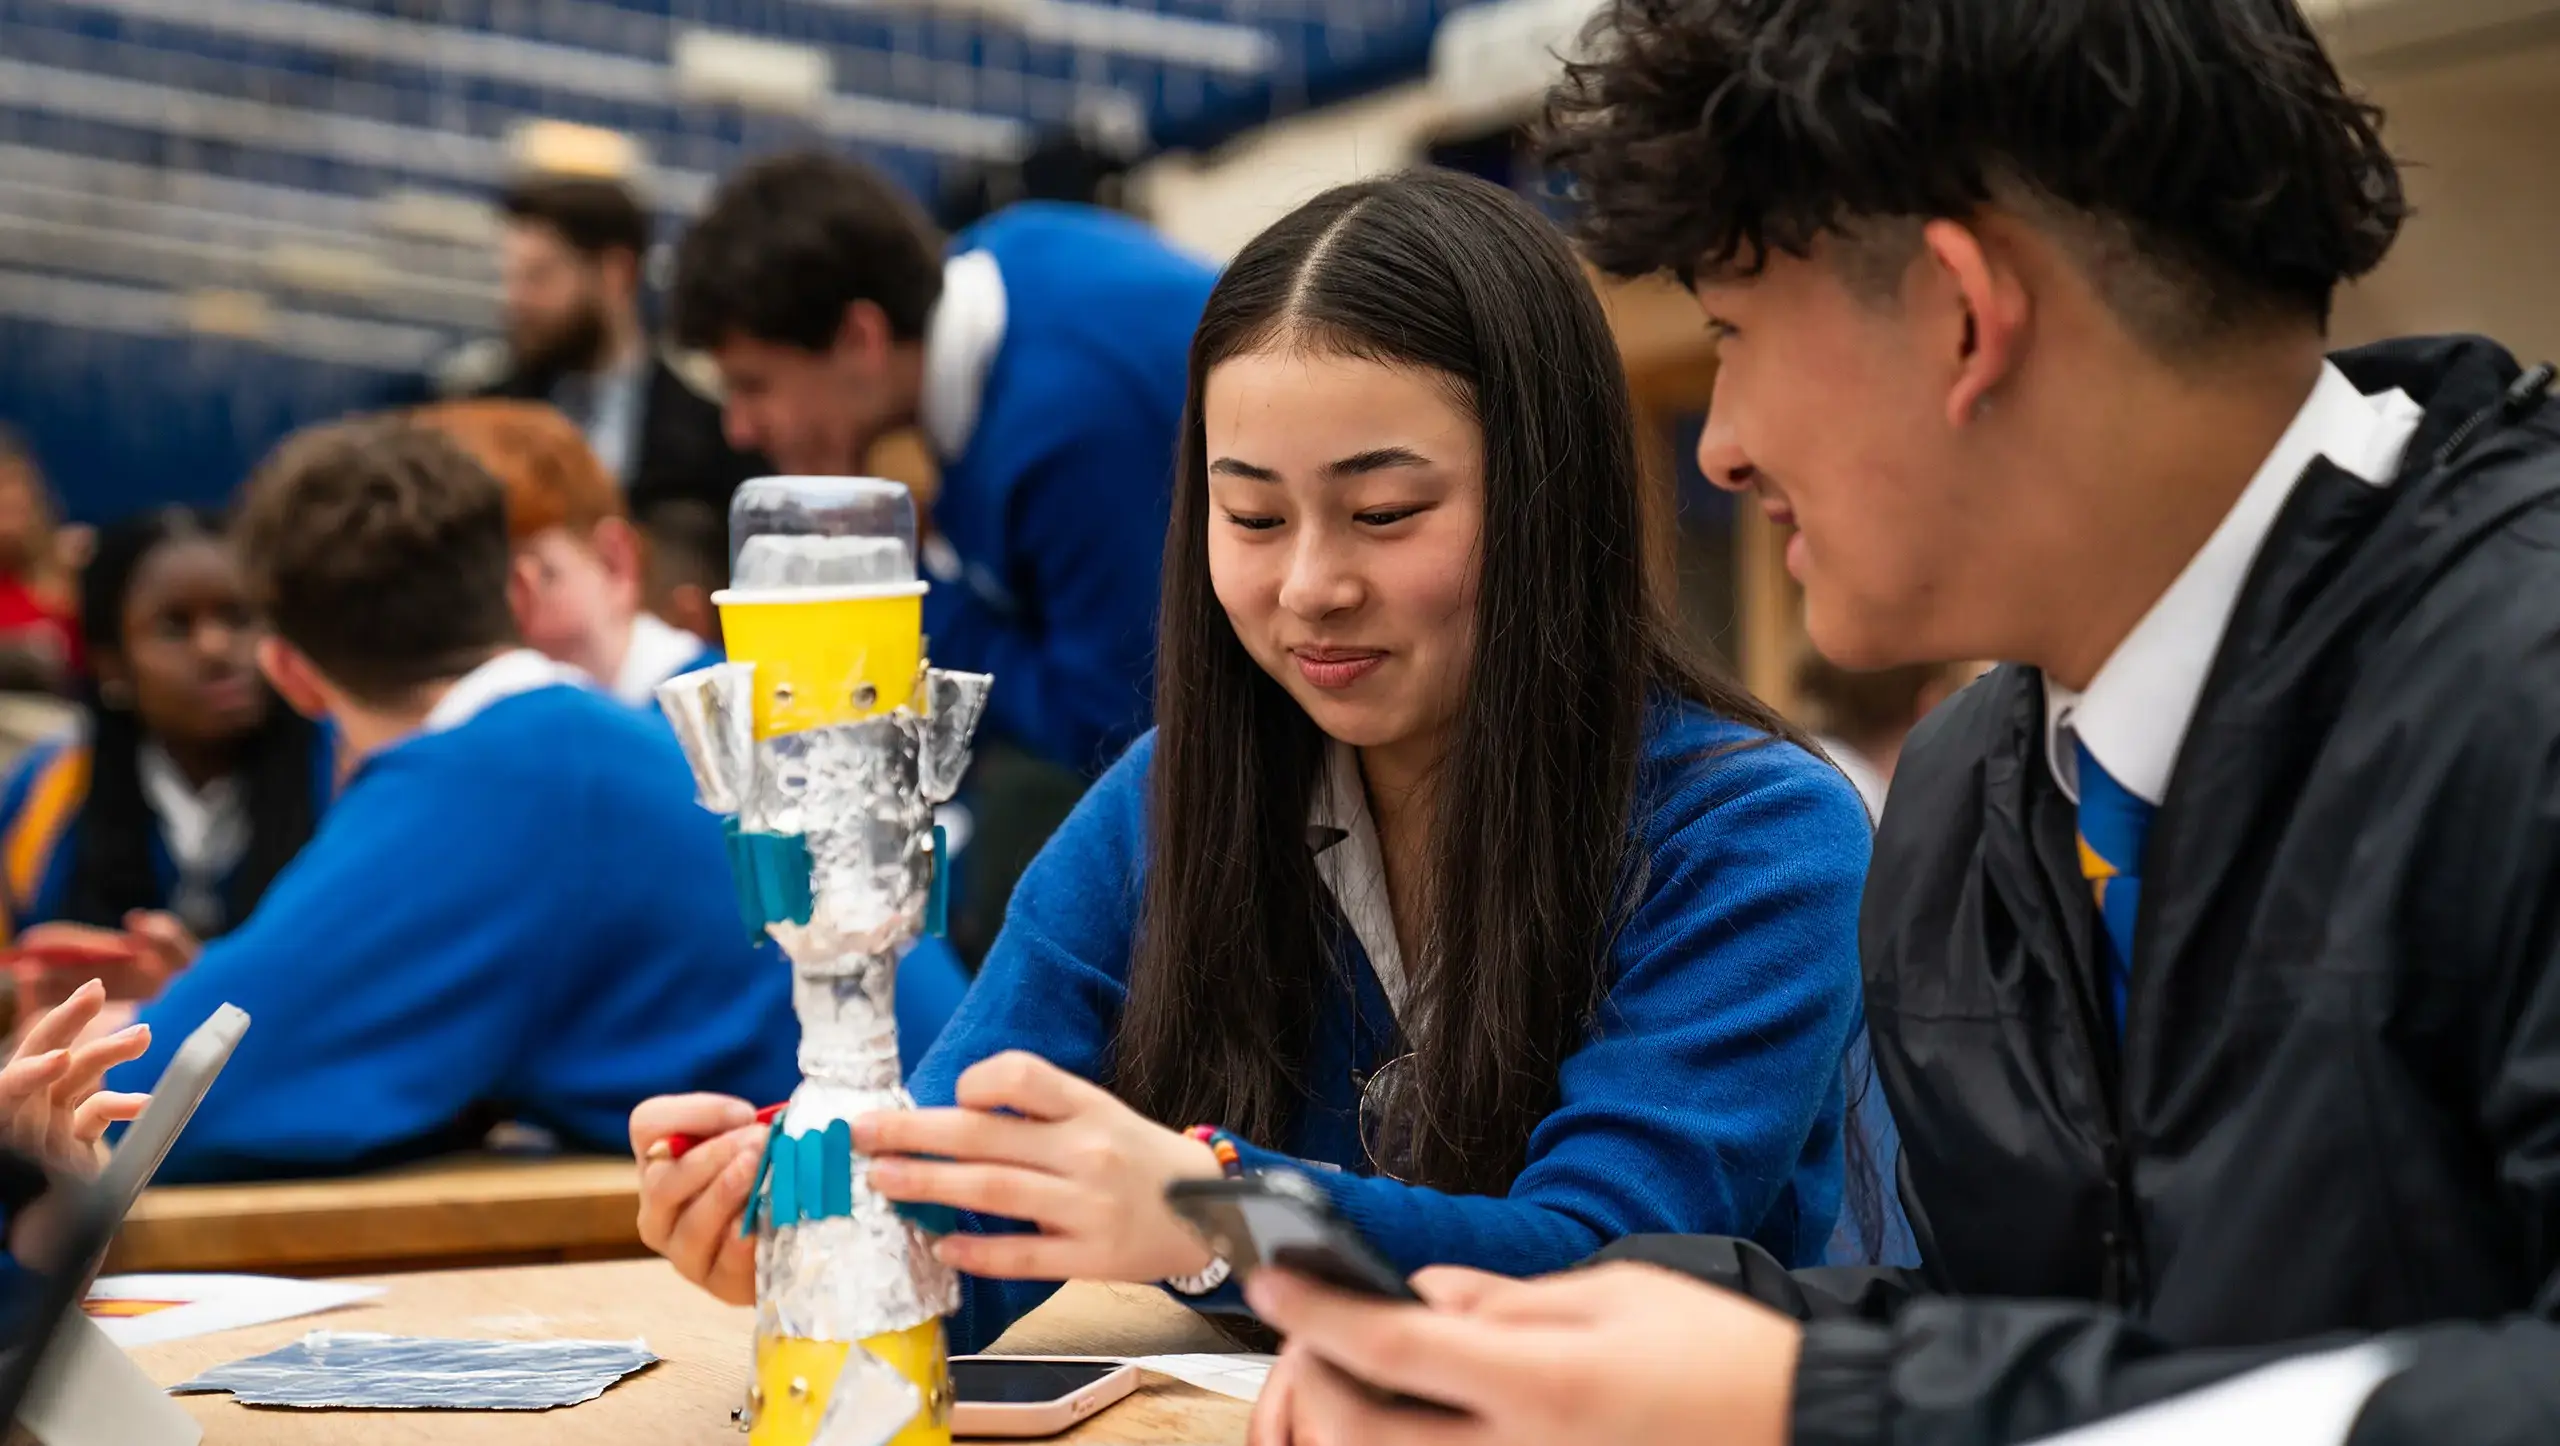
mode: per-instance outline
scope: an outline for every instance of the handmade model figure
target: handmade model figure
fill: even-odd
[[[930,1254],[930,1236],[949,1222],[898,1207],[871,1191],[851,1143],[851,1121],[864,1113],[912,1106],[901,1082],[892,985],[900,954],[921,934],[940,925],[943,880],[934,811],[956,788],[992,679],[926,665],[911,497],[901,485],[872,479],[788,477],[747,482],[732,502],[732,588],[716,595],[731,661],[671,679],[658,691],[692,764],[703,804],[729,819],[733,873],[748,926],[776,941],[792,966],[803,1081],[775,1119],[744,1226],[758,1236],[755,1368],[747,1415],[752,1446],[937,1446],[948,1442],[950,1393],[941,1318],[957,1305],[957,1277]]]

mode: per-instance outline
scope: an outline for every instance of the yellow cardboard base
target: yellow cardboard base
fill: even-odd
[[[844,1343],[774,1337],[757,1340],[755,1370],[756,1389],[749,1446],[810,1446],[850,1347]],[[950,1446],[951,1385],[941,1320],[935,1318],[908,1330],[862,1340],[859,1346],[893,1366],[917,1388],[927,1404],[889,1446]]]

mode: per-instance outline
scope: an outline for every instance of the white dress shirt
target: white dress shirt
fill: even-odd
[[[200,936],[218,932],[226,923],[222,893],[223,883],[244,857],[253,833],[247,802],[237,778],[219,777],[198,790],[159,743],[146,743],[139,755],[140,782],[179,877],[170,899],[170,910]]]
[[[460,727],[494,704],[517,695],[557,685],[592,687],[594,682],[583,671],[528,648],[516,648],[493,657],[454,682],[430,710],[421,727],[423,733],[437,733]]]
[[[2112,653],[2083,692],[2046,680],[2047,754],[2054,776],[2067,796],[2078,801],[2076,739],[2127,790],[2155,806],[2161,803],[2205,682],[2257,554],[2307,468],[2320,456],[2375,488],[2390,486],[2424,413],[2402,390],[2365,397],[2337,367],[2325,363],[2311,395],[2225,518],[2188,565]]]
[[[580,428],[593,452],[606,471],[627,488],[632,481],[638,460],[639,436],[645,404],[644,388],[650,376],[650,354],[644,349],[638,356],[604,371],[565,378],[553,388],[549,400]]]
[[[1356,748],[1335,741],[1329,747],[1324,776],[1310,809],[1309,830],[1317,870],[1365,952],[1396,1018],[1405,1022],[1409,989],[1386,884],[1382,847],[1368,802]]]
[[[621,667],[607,689],[613,697],[633,707],[646,707],[654,700],[656,686],[675,676],[704,653],[706,645],[701,639],[645,611],[636,615]]]
[[[1000,269],[991,253],[973,250],[946,261],[941,295],[928,321],[924,343],[924,375],[918,417],[938,456],[946,462],[964,455],[979,418],[987,374],[1004,339],[1007,321],[1007,294]]]

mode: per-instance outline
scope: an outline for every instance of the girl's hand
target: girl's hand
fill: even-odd
[[[934,1247],[939,1258],[956,1269],[981,1277],[1048,1280],[1095,1279],[1151,1282],[1194,1274],[1208,1268],[1212,1255],[1163,1201],[1164,1186],[1176,1179],[1218,1177],[1222,1172],[1210,1147],[1142,1117],[1103,1089],[1028,1053],[1008,1052],[971,1067],[956,1083],[957,1108],[879,1113],[854,1121],[855,1147],[874,1158],[869,1177],[873,1187],[892,1200],[938,1204],[1026,1221],[1039,1227],[1040,1235],[966,1234],[945,1237]]]
[[[741,1236],[741,1221],[769,1130],[756,1123],[756,1108],[743,1100],[709,1093],[654,1097],[638,1106],[630,1120],[631,1145],[640,1170],[639,1235],[649,1248],[667,1258],[683,1276],[730,1304],[752,1304],[755,1296],[755,1241]],[[660,1147],[677,1134],[701,1141],[680,1156]]]
[[[104,988],[94,979],[71,992],[66,1001],[32,1021],[0,1074],[0,1141],[59,1170],[85,1178],[95,1173],[101,1159],[100,1138],[109,1124],[134,1119],[148,1102],[148,1095],[107,1092],[100,1087],[106,1070],[147,1053],[150,1041],[149,1027],[138,1024],[80,1043],[104,1006]]]

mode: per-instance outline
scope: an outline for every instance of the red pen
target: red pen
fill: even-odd
[[[654,1143],[644,1155],[646,1160],[678,1159],[703,1142],[700,1137],[679,1133],[667,1136]],[[758,1111],[755,1117],[756,1123],[769,1126],[785,1112],[789,1106],[786,1102],[767,1106]]]

